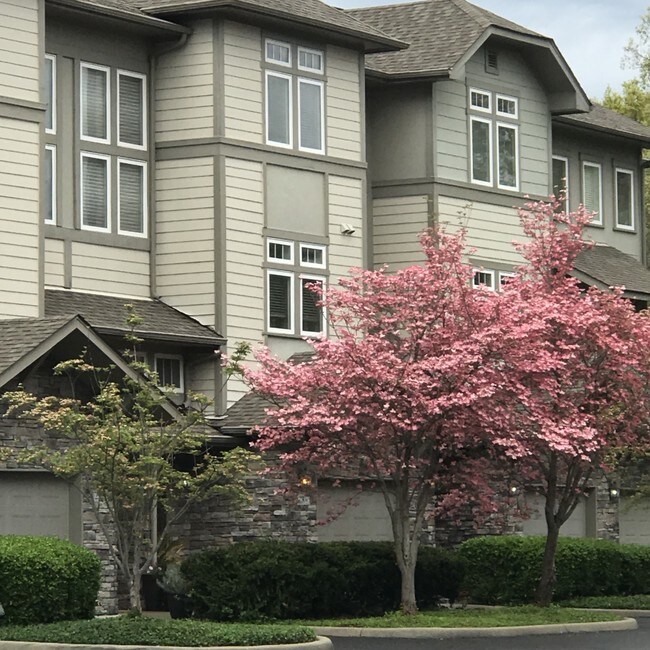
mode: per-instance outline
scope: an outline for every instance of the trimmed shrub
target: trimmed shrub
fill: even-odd
[[[357,616],[377,615],[397,608],[400,600],[400,575],[394,557],[393,545],[389,543],[337,542],[316,544],[272,541],[258,541],[205,551],[191,556],[184,563],[182,569],[190,582],[190,595],[196,617],[222,621],[239,620],[320,618],[350,615]],[[461,575],[458,561],[447,551],[422,547],[416,577],[418,600],[423,605],[433,605],[439,597],[455,598],[459,591]]]
[[[555,600],[562,600],[585,596],[612,595],[634,593],[643,593],[648,589],[650,578],[650,548],[630,545],[621,545],[605,540],[560,538],[556,558],[556,573]],[[474,602],[490,604],[532,603],[540,575],[545,541],[545,537],[526,537],[502,536],[475,538],[460,545],[459,552],[465,562],[466,570],[464,588]]]
[[[100,561],[92,552],[67,541],[44,537],[4,536],[0,538],[0,601],[5,611],[4,622],[13,624],[46,623],[63,620],[89,618],[93,616],[100,583]]]

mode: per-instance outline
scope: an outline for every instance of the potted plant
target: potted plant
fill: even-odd
[[[175,619],[182,618],[189,618],[191,613],[187,596],[189,589],[189,584],[186,578],[182,574],[180,565],[175,563],[171,563],[166,566],[161,578],[158,580],[158,584],[167,595],[168,606],[171,618]]]

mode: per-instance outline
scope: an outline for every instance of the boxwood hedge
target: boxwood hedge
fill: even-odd
[[[100,562],[95,554],[70,542],[53,538],[17,536],[0,536],[0,601],[5,611],[3,622],[16,624],[43,623],[71,619],[89,618],[93,616],[100,584]]]

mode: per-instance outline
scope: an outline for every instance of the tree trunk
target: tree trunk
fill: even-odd
[[[556,579],[555,559],[558,542],[560,526],[554,525],[549,525],[546,539],[542,566],[542,570],[535,597],[536,604],[543,607],[548,607],[552,601]]]
[[[415,559],[409,556],[406,562],[400,563],[401,583],[401,603],[400,607],[403,614],[410,615],[415,614],[418,610],[416,601],[415,588]]]
[[[141,575],[139,571],[135,571],[133,574],[129,591],[130,609],[133,611],[142,612],[141,591]]]

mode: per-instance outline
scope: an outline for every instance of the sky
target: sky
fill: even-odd
[[[474,4],[540,33],[553,38],[571,68],[589,97],[598,100],[602,98],[608,85],[618,91],[623,81],[633,78],[637,75],[636,70],[620,68],[625,46],[634,33],[641,17],[650,6],[650,0],[471,0]],[[330,4],[345,8],[353,8],[386,4],[397,4],[396,0],[326,0]]]

